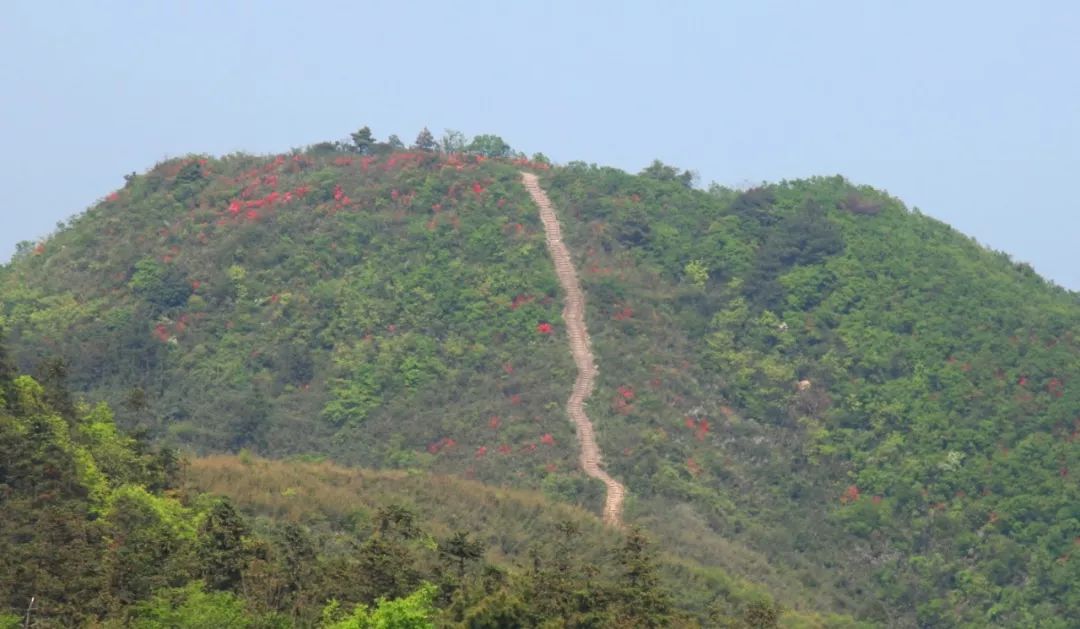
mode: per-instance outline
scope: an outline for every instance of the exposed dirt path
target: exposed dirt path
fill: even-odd
[[[603,513],[604,522],[620,528],[625,487],[600,468],[601,454],[596,442],[593,427],[584,410],[584,403],[593,391],[597,372],[585,321],[585,300],[568,249],[562,241],[560,223],[551,202],[541,187],[535,174],[522,172],[523,184],[538,208],[545,229],[546,243],[555,267],[556,274],[565,294],[563,317],[566,324],[570,348],[578,373],[567,406],[567,412],[576,429],[581,451],[580,458],[581,465],[586,474],[603,482],[607,489]]]

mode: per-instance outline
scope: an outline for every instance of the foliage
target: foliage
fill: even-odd
[[[438,589],[433,584],[424,584],[415,592],[403,598],[391,600],[379,599],[373,610],[364,605],[357,605],[351,614],[344,618],[335,620],[337,607],[336,601],[332,602],[323,610],[323,627],[327,629],[421,629],[434,628],[435,624],[432,620],[436,611],[433,604]]]
[[[491,158],[504,158],[513,156],[513,149],[502,138],[496,135],[487,134],[483,134],[474,137],[470,143],[466,146],[465,150],[469,152],[479,154]]]
[[[184,587],[161,592],[149,600],[134,607],[128,620],[128,626],[140,629],[209,629],[221,627],[248,628],[255,624],[246,612],[243,602],[228,592],[207,592],[203,590],[203,584],[196,581]]]

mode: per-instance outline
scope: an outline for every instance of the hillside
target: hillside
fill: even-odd
[[[657,162],[639,175],[577,163],[560,166],[428,151],[376,151],[361,155],[319,146],[279,157],[193,157],[165,162],[138,176],[36,247],[26,247],[0,274],[0,310],[15,360],[25,370],[38,370],[46,358],[63,357],[71,384],[89,399],[110,401],[121,424],[202,453],[247,449],[272,457],[319,453],[345,464],[420,470],[535,490],[599,513],[604,487],[578,471],[574,430],[562,411],[576,370],[567,349],[560,286],[545,246],[540,216],[519,179],[522,168],[536,173],[555,207],[585,295],[585,317],[600,374],[588,410],[609,473],[628,488],[624,521],[650,529],[672,556],[704,558],[767,586],[782,601],[892,626],[1061,626],[1080,613],[1076,540],[1080,539],[1078,342],[1080,305],[1076,296],[880,192],[835,178],[785,182],[744,191],[691,189],[686,175]]]
[[[42,384],[9,368],[0,348],[0,627],[292,627],[536,627],[558,618],[572,626],[704,626],[763,618],[792,627],[855,626],[849,619],[779,609],[766,592],[717,570],[656,554],[650,541],[632,529],[624,535],[577,508],[561,505],[526,491],[492,489],[472,481],[407,472],[372,472],[323,463],[281,462],[222,456],[194,460],[189,468],[168,449],[155,448],[118,430],[109,407],[78,404],[54,379]]]

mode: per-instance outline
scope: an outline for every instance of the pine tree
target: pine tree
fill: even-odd
[[[367,154],[375,142],[372,132],[368,126],[364,126],[356,132],[349,134],[353,143],[353,150],[358,153],[363,154]]]
[[[413,145],[412,149],[427,151],[432,151],[436,149],[436,142],[432,133],[426,126],[419,133]]]
[[[244,542],[250,533],[250,528],[227,499],[222,499],[213,506],[199,529],[198,556],[201,565],[202,575],[209,589],[235,591],[240,587],[242,572],[248,558]]]

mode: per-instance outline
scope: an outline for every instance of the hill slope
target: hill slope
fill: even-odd
[[[1075,295],[1049,285],[1029,270],[879,193],[835,178],[788,182],[745,191],[691,189],[676,171],[657,163],[638,176],[580,163],[541,171],[541,181],[562,216],[564,234],[588,298],[586,316],[601,374],[589,410],[608,469],[631,488],[625,519],[659,532],[672,552],[697,557],[703,546],[733,543],[763,555],[782,573],[773,590],[813,592],[813,605],[888,624],[1016,626],[1080,616],[1076,552],[1080,529],[1077,459],[1080,308]],[[418,151],[366,156],[310,150],[285,156],[174,160],[157,166],[3,269],[1,306],[17,361],[29,369],[46,356],[65,356],[77,388],[120,405],[119,420],[203,451],[249,448],[274,456],[321,451],[345,463],[423,469],[532,488],[598,511],[603,488],[577,471],[574,434],[561,409],[575,369],[565,348],[559,285],[545,252],[540,220],[517,176],[524,164]]]
[[[372,472],[325,464],[254,460],[250,456],[198,458],[189,469],[168,449],[153,449],[119,430],[107,405],[86,406],[73,400],[55,378],[40,383],[11,369],[0,347],[0,627],[318,627],[369,626],[365,623],[339,624],[343,616],[391,615],[415,617],[417,627],[548,626],[560,620],[572,626],[697,626],[762,617],[781,620],[787,626],[854,626],[850,619],[779,610],[766,593],[719,570],[658,556],[648,540],[632,529],[623,536],[580,509],[558,504],[527,491],[492,489],[475,482],[411,472]]]

